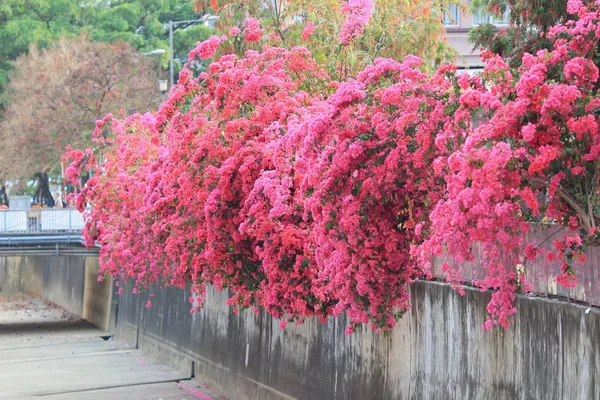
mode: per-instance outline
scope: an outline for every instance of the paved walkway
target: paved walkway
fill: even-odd
[[[183,399],[222,400],[197,382],[190,380],[183,374],[146,356],[141,352],[116,341],[102,339],[103,332],[86,322],[52,305],[35,298],[18,295],[9,297],[0,297],[0,399],[86,400],[91,399],[146,399],[179,400]]]

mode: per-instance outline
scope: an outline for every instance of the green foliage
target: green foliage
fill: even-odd
[[[27,181],[24,183],[16,183],[13,187],[11,195],[21,196],[26,195],[32,196],[35,192],[36,190],[36,186],[34,181]]]
[[[566,9],[567,0],[472,0],[471,7],[473,12],[481,12],[496,16],[501,16],[508,11],[510,26],[505,29],[500,29],[491,24],[484,24],[472,29],[468,36],[475,48],[483,48],[503,57],[512,67],[518,67],[525,52],[534,54],[543,49],[550,49],[552,42],[540,34],[547,32],[550,27],[565,21],[568,15]]]
[[[373,0],[374,10],[362,34],[348,45],[341,45],[339,38],[347,16],[341,12],[342,0],[297,0],[293,1],[235,0],[222,0],[218,1],[196,0],[196,8],[205,12],[209,10],[219,16],[216,28],[220,34],[227,34],[232,27],[245,28],[243,22],[249,15],[258,19],[264,34],[260,43],[249,43],[241,36],[232,41],[232,48],[227,51],[243,54],[248,49],[256,49],[266,44],[272,46],[291,48],[297,45],[308,48],[317,62],[325,66],[330,74],[338,79],[343,79],[361,70],[367,65],[372,64],[377,57],[400,59],[411,53],[423,59],[422,68],[431,70],[441,63],[456,59],[457,51],[444,41],[446,31],[442,23],[442,10],[454,5],[464,9],[462,0]],[[302,33],[308,22],[314,24],[314,32],[307,37],[303,37]]]
[[[146,52],[156,49],[164,49],[168,52],[161,56],[159,61],[160,67],[167,71],[169,56],[168,21],[197,19],[192,0],[7,0],[0,0],[0,112],[5,108],[7,100],[5,94],[14,60],[22,54],[27,54],[31,45],[43,50],[62,37],[76,37],[83,33],[87,33],[89,38],[107,43],[128,42],[141,52]],[[186,60],[188,51],[194,47],[197,41],[205,39],[210,36],[210,28],[199,27],[177,26],[174,35],[174,59]]]

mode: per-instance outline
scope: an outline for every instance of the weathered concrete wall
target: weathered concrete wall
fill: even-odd
[[[24,256],[0,256],[0,292],[9,293],[22,292],[36,295],[42,298],[55,303],[70,312],[84,318],[105,330],[108,327],[111,297],[110,282],[98,282],[98,257],[94,255],[87,256],[77,255],[61,255],[57,256],[41,255]]]
[[[99,270],[100,266],[98,257],[86,257],[85,262],[85,278],[83,302],[83,311],[82,315],[84,319],[91,322],[102,329],[107,330],[109,326],[111,301],[111,286],[112,282],[109,278],[100,282],[98,279],[100,275]]]
[[[0,294],[9,294],[16,293],[21,291],[21,278],[20,276],[21,272],[19,260],[9,257],[0,257]]]
[[[42,277],[43,290],[40,294],[42,297],[59,305],[68,311],[79,316],[83,316],[83,311],[85,275],[85,257],[81,256],[49,256],[45,257],[27,257],[27,265],[33,265],[34,261],[39,263]],[[22,275],[23,279],[27,279],[28,275]]]
[[[305,324],[281,329],[278,322],[262,312],[255,315],[252,311],[235,314],[225,304],[227,294],[209,288],[206,309],[193,315],[189,313],[189,291],[172,288],[152,290],[154,306],[144,307],[149,294],[135,295],[128,291],[110,301],[111,283],[98,283],[98,260],[94,257],[70,256],[2,256],[0,260],[0,291],[23,291],[37,294],[103,327],[109,318],[111,332],[186,373],[194,374],[202,381],[234,400],[319,399],[532,399],[600,399],[600,310],[557,301],[520,296],[515,303],[519,310],[511,330],[489,333],[481,330],[490,294],[468,289],[464,298],[444,284],[420,281],[411,287],[413,307],[392,333],[386,336],[364,329],[351,336],[343,334],[348,322],[344,317],[322,324],[311,318]]]
[[[551,300],[519,297],[516,303],[519,310],[514,325],[509,331],[497,330],[491,334],[482,330],[489,295],[469,289],[464,298],[444,284],[419,281],[411,287],[413,308],[390,335],[374,334],[366,328],[351,336],[343,334],[348,322],[344,317],[322,324],[313,319],[300,326],[289,326],[282,331],[278,323],[263,312],[256,315],[251,311],[235,314],[225,305],[226,294],[209,289],[206,309],[193,315],[189,314],[188,291],[171,288],[153,291],[155,304],[150,308],[143,307],[149,295],[126,294],[114,297],[119,303],[113,306],[113,328],[121,339],[125,339],[184,372],[190,372],[194,361],[196,377],[235,400],[257,399],[491,399],[600,399],[600,312],[595,308],[586,314],[586,307]]]

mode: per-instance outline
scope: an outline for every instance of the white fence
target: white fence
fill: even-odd
[[[0,210],[0,233],[16,233],[27,232],[28,226],[28,211],[23,211]]]
[[[83,214],[74,209],[69,208],[57,209],[33,209],[29,211],[7,210],[0,210],[0,234],[39,233],[76,232],[81,232],[85,224]]]

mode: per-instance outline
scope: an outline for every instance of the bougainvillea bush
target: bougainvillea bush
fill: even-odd
[[[575,262],[585,260],[584,248],[597,242],[598,234],[595,221],[598,217],[599,140],[597,115],[600,110],[600,98],[598,94],[598,39],[600,35],[600,16],[597,3],[585,8],[580,1],[569,1],[568,10],[572,17],[565,25],[554,26],[547,35],[553,44],[551,49],[539,51],[536,55],[525,54],[519,70],[510,70],[498,56],[488,59],[484,74],[494,101],[484,100],[478,92],[464,92],[462,102],[474,116],[482,114],[486,117],[468,136],[463,146],[448,159],[446,198],[437,204],[431,216],[432,233],[421,249],[423,255],[448,253],[456,263],[472,259],[474,242],[481,243],[484,256],[481,261],[482,277],[474,283],[484,289],[495,289],[488,310],[490,317],[484,326],[490,328],[497,323],[507,327],[516,310],[512,304],[515,291],[528,289],[529,283],[517,272],[517,266],[533,262],[540,256],[562,261],[562,272],[556,279],[559,284],[570,288],[576,284]],[[538,243],[523,243],[524,234],[532,226],[526,222],[542,218],[567,227],[569,232],[565,237],[552,238],[554,250],[541,254]],[[516,249],[524,249],[519,260],[508,263],[505,256]],[[444,269],[452,272],[452,265],[444,265]]]
[[[98,121],[94,135],[98,150],[71,150],[66,155],[74,160],[67,172],[74,182],[83,168],[95,172],[78,197],[78,205],[93,204],[84,233],[89,243],[100,242],[102,270],[137,291],[153,283],[181,286],[192,283],[194,309],[201,307],[207,284],[231,291],[230,304],[237,308],[261,307],[283,322],[302,322],[308,315],[327,319],[346,312],[351,321],[348,332],[363,323],[378,331],[391,329],[409,307],[408,284],[429,276],[432,257],[444,257],[443,271],[457,289],[462,282],[461,265],[474,260],[476,247],[482,252],[474,285],[492,292],[485,329],[498,324],[508,327],[515,312],[514,295],[530,288],[520,271],[539,257],[562,260],[562,273],[555,279],[567,288],[575,284],[576,262],[585,259],[584,249],[597,243],[599,144],[597,115],[600,111],[597,46],[600,35],[600,8],[571,0],[567,6],[572,19],[548,31],[551,47],[534,55],[526,54],[519,69],[512,69],[498,56],[488,56],[482,76],[458,75],[454,65],[442,65],[433,75],[422,71],[420,58],[409,56],[403,60],[377,59],[353,77],[337,82],[307,49],[267,47],[240,55],[223,55],[197,78],[186,67],[158,113]],[[542,252],[539,243],[524,242],[532,221],[559,224],[566,228],[553,241],[554,251]],[[213,57],[231,38],[216,35],[190,52],[190,59]],[[261,35],[259,20],[249,20],[245,25],[252,35]]]

